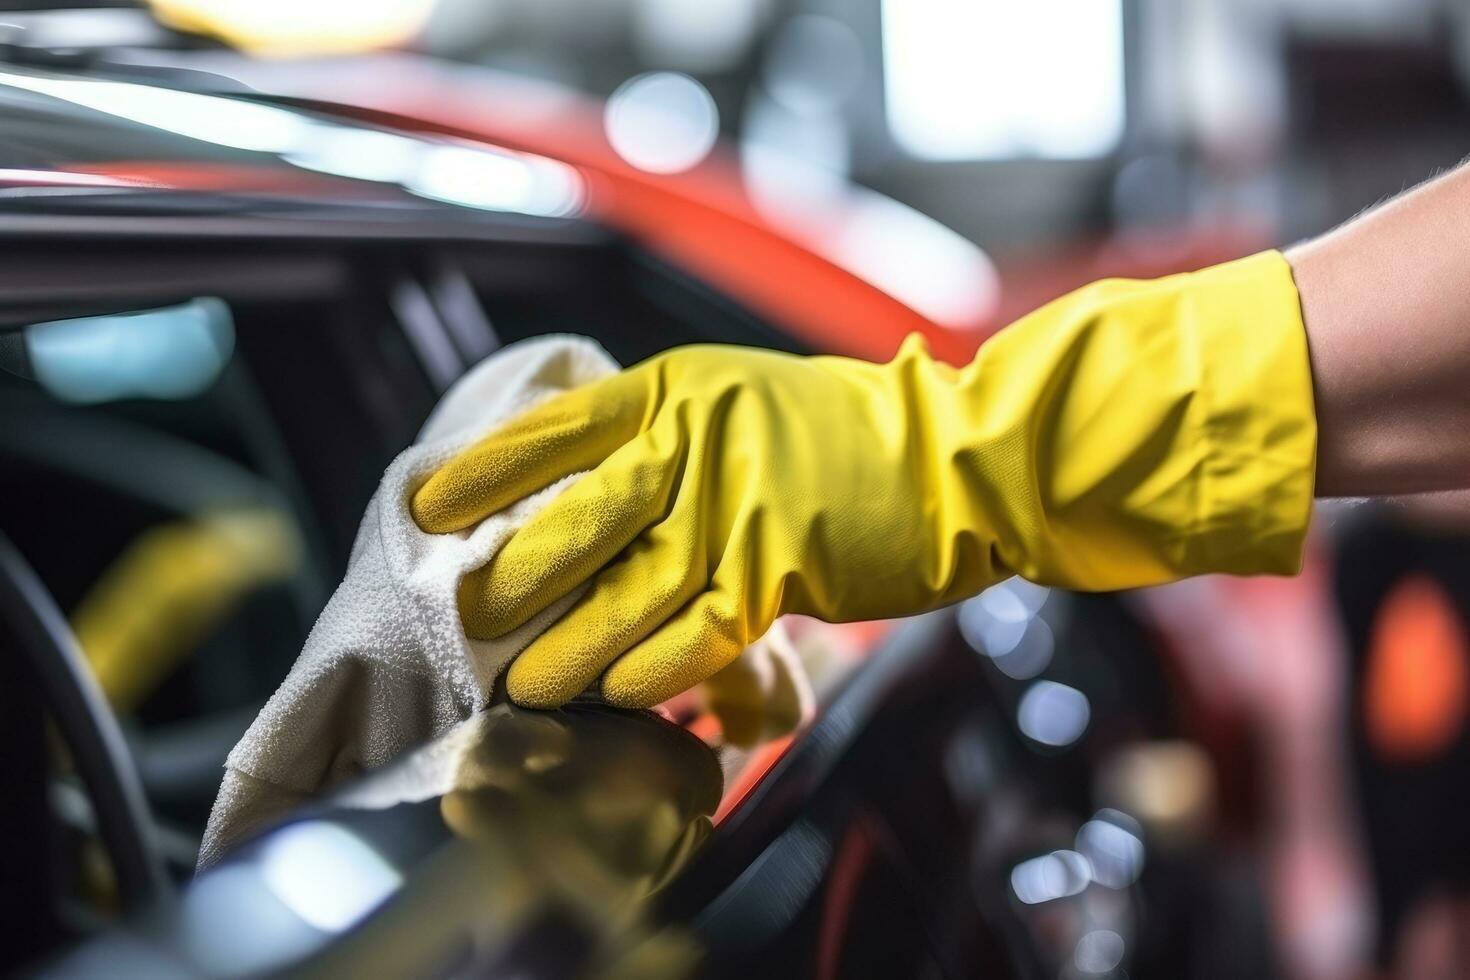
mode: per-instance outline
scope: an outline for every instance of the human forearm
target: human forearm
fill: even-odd
[[[1461,168],[1286,254],[1299,291],[1310,348],[1319,434],[1317,485],[1318,496],[1364,496],[1447,489],[1470,485],[1470,256],[1470,168]]]

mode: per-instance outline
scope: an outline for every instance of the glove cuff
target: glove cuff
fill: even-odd
[[[1190,564],[1196,568],[1241,574],[1262,573],[1290,574],[1298,572],[1313,505],[1317,432],[1309,354],[1299,299],[1289,265],[1279,251],[1269,251],[1189,275],[1182,312],[1197,345],[1202,381],[1198,395],[1204,451],[1201,460],[1199,521],[1192,539]]]

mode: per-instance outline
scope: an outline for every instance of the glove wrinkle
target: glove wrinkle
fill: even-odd
[[[551,694],[564,700],[606,663],[603,691],[619,704],[644,706],[721,671],[738,648],[788,612],[841,622],[915,614],[964,598],[1013,573],[1050,585],[1092,590],[1132,588],[1205,572],[1290,572],[1298,562],[1311,507],[1316,432],[1305,333],[1290,271],[1279,253],[1264,253],[1207,270],[1150,282],[1105,280],[1056,300],[997,334],[960,371],[935,362],[920,339],[910,339],[888,364],[707,345],[672,350],[511,422],[468,450],[419,495],[504,497],[503,487],[452,487],[459,474],[483,472],[473,460],[509,453],[571,405],[620,418],[638,417],[649,439],[620,442],[582,486],[528,521],[464,599],[469,607],[495,608],[504,628],[576,586],[591,586],[571,616],[586,650],[569,650],[570,628],[534,640],[508,680],[511,697],[544,705]],[[664,474],[677,489],[661,523],[618,498],[629,493],[629,454]],[[686,447],[676,462],[649,448],[666,441]],[[539,597],[525,584],[553,582]]]

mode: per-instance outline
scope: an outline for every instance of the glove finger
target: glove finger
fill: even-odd
[[[566,476],[598,465],[637,433],[642,420],[646,386],[639,371],[627,371],[559,395],[519,415],[439,468],[413,495],[410,507],[415,521],[427,533],[447,533],[463,529]]]
[[[461,579],[458,596],[463,625],[469,636],[494,639],[516,628],[602,570],[651,525],[662,520],[683,468],[681,443],[676,434],[666,438],[650,431],[632,440],[558,496],[517,531],[488,564]]]
[[[510,699],[526,707],[551,708],[560,706],[588,687],[616,657],[640,641],[705,588],[708,576],[702,561],[687,544],[692,526],[677,512],[633,543],[625,555],[598,575],[587,594],[512,663],[506,682]]]
[[[631,708],[649,708],[702,682],[736,659],[744,648],[746,640],[735,612],[737,602],[729,591],[718,586],[699,595],[652,634],[613,662],[602,677],[602,696],[609,704]]]

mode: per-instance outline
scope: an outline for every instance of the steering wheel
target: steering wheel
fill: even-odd
[[[170,900],[174,891],[155,841],[154,829],[137,770],[113,713],[101,695],[65,618],[47,589],[7,536],[0,532],[0,647],[10,646],[19,653],[21,669],[30,677],[44,709],[54,720],[94,806],[100,836],[112,862],[124,912],[135,912]]]

